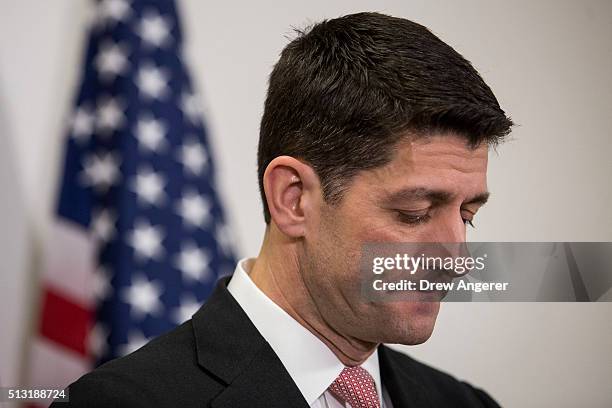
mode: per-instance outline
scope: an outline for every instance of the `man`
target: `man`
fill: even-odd
[[[80,407],[353,407],[489,407],[498,405],[486,393],[382,345],[386,343],[419,344],[430,338],[439,308],[439,302],[367,302],[360,296],[359,263],[361,246],[368,242],[464,242],[466,229],[488,197],[486,179],[488,149],[510,132],[511,124],[489,88],[468,61],[422,26],[410,21],[374,13],[359,13],[323,22],[302,33],[285,48],[272,73],[261,126],[258,159],[259,181],[267,226],[259,257],[240,261],[232,278],[221,280],[212,296],[189,321],[130,355],[101,366],[69,386],[70,405]]]

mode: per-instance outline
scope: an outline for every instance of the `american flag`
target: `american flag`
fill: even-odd
[[[235,262],[232,245],[215,185],[215,172],[199,104],[182,58],[182,35],[174,2],[167,0],[103,0],[97,3],[88,42],[82,79],[69,127],[56,223],[42,281],[41,323],[31,356],[30,385],[64,387],[94,365],[126,354],[142,346],[150,339],[189,319],[209,294],[218,276],[233,271]]]

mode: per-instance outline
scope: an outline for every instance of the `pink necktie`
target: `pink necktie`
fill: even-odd
[[[371,375],[363,368],[358,366],[354,367],[345,367],[336,380],[330,385],[329,390],[339,398],[345,402],[349,403],[352,408],[380,408],[380,404],[379,397],[377,393],[375,383]]]

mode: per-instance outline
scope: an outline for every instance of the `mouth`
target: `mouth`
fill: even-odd
[[[447,290],[416,290],[418,299],[416,300],[423,302],[439,302],[443,300],[446,296],[448,292]]]
[[[419,275],[417,282],[417,291],[421,296],[419,297],[425,297],[429,301],[440,301],[444,299],[448,293],[450,288],[449,287],[453,279],[449,271],[442,269],[432,269],[428,270],[421,270],[418,274]],[[425,282],[426,284],[422,286],[421,281]]]
[[[389,272],[384,276],[385,280],[375,280],[371,282],[382,282],[383,288],[374,288],[377,300],[391,301],[414,302],[418,303],[439,302],[443,300],[452,289],[453,281],[452,271],[444,269],[418,269],[413,273],[407,273],[407,271],[395,269]],[[368,283],[368,287],[375,286],[371,283]]]

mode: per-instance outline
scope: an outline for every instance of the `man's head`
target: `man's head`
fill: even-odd
[[[502,140],[512,126],[491,91],[468,61],[422,26],[407,20],[374,13],[361,13],[323,22],[302,33],[285,48],[271,75],[261,126],[258,156],[259,181],[266,221],[283,243],[293,245],[300,280],[295,289],[306,291],[322,317],[334,330],[358,341],[414,344],[426,340],[432,332],[439,305],[434,302],[368,303],[359,297],[359,261],[362,244],[370,242],[460,242],[465,240],[465,226],[487,198],[486,173],[488,148]]]

